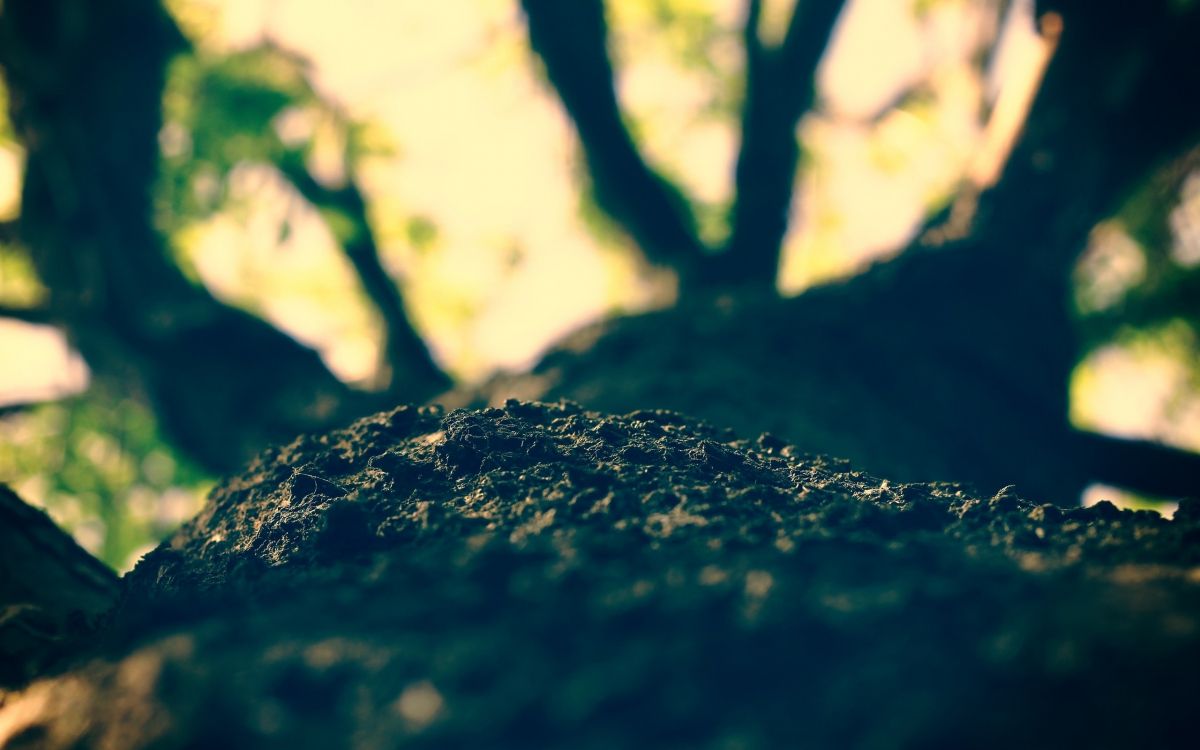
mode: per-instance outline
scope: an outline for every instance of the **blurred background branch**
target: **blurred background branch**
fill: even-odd
[[[349,175],[341,187],[329,188],[312,176],[304,164],[303,154],[293,151],[283,153],[278,165],[285,178],[321,213],[334,215],[340,229],[338,239],[362,286],[363,291],[383,320],[384,340],[377,372],[372,384],[376,390],[385,391],[402,400],[413,402],[423,401],[441,392],[451,385],[451,381],[433,361],[426,346],[411,324],[397,285],[382,263],[377,242],[368,220],[366,202],[353,176]]]
[[[0,304],[0,317],[35,324],[48,324],[53,321],[52,314],[48,308],[35,306],[17,306]]]
[[[550,83],[554,86],[578,133],[597,202],[633,239],[649,261],[675,269],[684,279],[691,277],[705,252],[697,235],[688,200],[680,188],[652,169],[644,160],[625,125],[615,91],[614,74],[609,60],[607,25],[603,0],[564,3],[553,0],[522,0],[522,5],[528,25],[530,44],[543,63]]]
[[[843,6],[842,0],[800,0],[793,8],[781,43],[776,47],[762,41],[761,0],[748,1],[744,34],[746,50],[745,93],[741,111],[741,140],[735,175],[734,201],[728,241],[706,276],[709,284],[734,285],[745,283],[775,290],[784,239],[788,229],[800,152],[797,130],[801,118],[812,105],[815,94],[817,68]]]

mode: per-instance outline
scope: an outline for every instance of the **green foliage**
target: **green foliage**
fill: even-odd
[[[1105,305],[1088,311],[1081,322],[1089,347],[1102,345],[1125,329],[1149,330],[1173,321],[1192,330],[1193,336],[1200,335],[1200,267],[1186,262],[1177,251],[1181,240],[1171,223],[1178,211],[1196,212],[1194,205],[1182,206],[1183,191],[1190,177],[1200,173],[1200,151],[1193,151],[1161,170],[1129,198],[1116,217],[1135,256],[1137,276],[1128,289]],[[1104,256],[1093,247],[1083,258],[1080,276],[1088,277],[1088,262]],[[1179,354],[1200,372],[1200,353],[1193,349]]]
[[[417,253],[424,253],[436,245],[440,234],[437,224],[427,216],[412,216],[406,224],[406,232],[409,243]]]
[[[0,480],[11,483],[23,497],[46,508],[53,518],[98,557],[119,571],[128,568],[138,556],[197,511],[210,479],[169,446],[147,407],[128,395],[100,391],[94,390],[62,401],[13,410],[0,416]],[[236,169],[250,164],[279,168],[290,159],[304,170],[311,154],[320,147],[344,160],[378,147],[379,135],[350,121],[313,89],[306,60],[273,45],[268,44],[227,55],[188,54],[174,62],[164,100],[164,126],[159,137],[162,156],[156,194],[158,228],[171,236],[221,211],[238,208],[231,185]],[[15,305],[36,304],[46,295],[26,255],[13,248],[0,248],[0,299]],[[356,231],[351,220],[322,211],[334,234],[344,241]],[[7,118],[0,118],[0,145],[13,138]]]
[[[1194,206],[1181,204],[1190,177],[1200,169],[1200,151],[1193,151],[1153,175],[1129,198],[1113,220],[1097,227],[1076,271],[1075,296],[1085,355],[1072,377],[1072,421],[1083,426],[1138,435],[1194,450],[1199,444],[1196,431],[1200,423],[1200,345],[1200,267],[1187,263],[1178,251],[1182,239],[1172,225],[1172,217]],[[1166,509],[1162,501],[1128,494],[1122,501],[1128,507]],[[1128,399],[1135,406],[1122,410],[1119,405]]]
[[[117,570],[126,570],[141,554],[196,512],[211,480],[170,448],[160,435],[153,415],[132,398],[93,390],[79,396],[0,415],[0,480],[20,479],[14,486],[23,497],[46,508],[53,518],[99,558]]]
[[[721,72],[714,61],[713,48],[724,41],[731,32],[721,27],[711,9],[702,4],[669,0],[648,0],[650,15],[658,32],[662,35],[685,68],[703,71],[719,76]]]
[[[288,109],[314,107],[318,100],[308,81],[306,64],[302,59],[268,44],[224,57],[210,58],[200,54],[181,57],[172,68],[169,87],[164,97],[163,157],[158,191],[160,227],[168,233],[206,217],[225,206],[229,198],[228,175],[243,162],[277,163],[288,150],[277,129],[278,120]]]
[[[344,180],[353,163],[364,156],[388,152],[388,143],[372,125],[353,121],[313,87],[309,64],[303,57],[268,42],[248,49],[219,57],[202,53],[181,57],[173,66],[164,98],[161,175],[157,191],[159,228],[169,235],[225,209],[236,208],[230,179],[237,167],[250,164],[271,166],[286,174],[297,167],[312,176],[315,156],[336,162],[332,171]],[[334,236],[342,236],[333,225]]]
[[[319,213],[340,245],[346,247],[363,239],[362,234],[364,229],[355,218],[347,214],[344,210],[334,207],[322,207]]]
[[[7,116],[9,109],[9,98],[7,89],[2,78],[0,78],[0,146],[14,144],[17,142],[11,122]]]
[[[47,291],[37,277],[30,259],[27,254],[14,247],[6,246],[0,242],[0,303],[12,305],[33,307],[44,302]]]
[[[615,0],[610,7],[610,19],[618,43],[613,51],[617,67],[624,67],[634,62],[657,57],[688,75],[697,76],[704,81],[708,97],[697,114],[702,118],[730,121],[738,112],[742,95],[742,80],[736,59],[741,53],[740,29],[721,22],[711,3],[694,0]]]

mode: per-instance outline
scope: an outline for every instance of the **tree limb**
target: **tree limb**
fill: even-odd
[[[1030,234],[1030,240],[1010,245],[1005,252],[1034,254],[1033,262],[1060,276],[1068,273],[1094,224],[1114,213],[1151,171],[1195,145],[1200,136],[1200,103],[1181,92],[1200,88],[1200,66],[1194,65],[1194,40],[1200,32],[1200,7],[1159,0],[1133,5],[1115,0],[1043,0],[1037,4],[1044,32],[1058,43],[1017,143],[996,186],[982,193],[973,230],[977,236],[1010,234],[1015,227]]]
[[[415,331],[408,316],[399,290],[382,264],[378,247],[366,213],[366,204],[360,188],[352,176],[342,188],[329,188],[317,181],[308,170],[300,152],[290,152],[279,162],[281,171],[303,197],[319,211],[337,213],[350,222],[350,228],[337,237],[360,282],[366,295],[382,318],[384,330],[380,385],[387,391],[403,396],[406,401],[417,402],[423,401],[448,387],[452,381],[434,362],[424,342]]]
[[[548,77],[576,127],[599,206],[629,233],[649,261],[677,269],[685,284],[705,252],[695,228],[689,205],[682,192],[645,162],[624,125],[614,86],[614,74],[608,53],[603,0],[522,0],[532,47],[544,63]]]
[[[24,683],[46,667],[72,642],[86,635],[116,602],[121,592],[120,582],[114,572],[83,549],[42,511],[28,505],[6,486],[0,484],[0,655],[0,687],[11,687]]]
[[[1046,0],[1039,3],[1044,33],[1058,44],[999,183],[980,194],[970,234],[936,249],[917,244],[852,282],[876,306],[878,318],[901,313],[914,321],[913,330],[957,361],[978,363],[974,369],[1039,409],[1040,414],[1028,420],[1033,432],[1058,433],[1067,441],[1069,402],[1067,384],[1081,345],[1080,329],[1068,305],[1075,262],[1096,223],[1112,215],[1158,166],[1192,147],[1200,137],[1200,102],[1180,93],[1200,88],[1200,67],[1194,64],[1195,40],[1200,33],[1200,6],[1153,0],[1137,5],[1111,0]],[[1195,464],[1184,455],[1116,441],[1070,438],[1070,462],[1085,470],[1081,478],[1101,476],[1135,490],[1166,494],[1160,482],[1181,480]],[[1111,317],[1088,317],[1083,324],[1093,332]],[[1156,311],[1126,308],[1120,314],[1152,316]],[[1186,278],[1180,278],[1178,294],[1187,295]]]
[[[750,284],[773,288],[793,198],[795,175],[800,153],[795,130],[801,117],[811,107],[815,93],[815,73],[845,0],[797,0],[782,43],[774,48],[764,45],[760,32],[761,0],[748,0],[744,33],[746,53],[745,93],[741,123],[741,141],[735,176],[735,200],[731,215],[731,233],[722,254],[715,257],[707,275],[720,284]]]
[[[4,318],[28,323],[45,325],[52,323],[54,319],[50,309],[43,306],[20,306],[4,304],[0,304],[0,318]]]
[[[1104,482],[1165,498],[1195,497],[1200,490],[1200,454],[1147,440],[1131,439],[1078,430],[1072,434],[1072,450],[1083,460],[1096,478]]]
[[[18,219],[8,219],[10,220],[0,221],[0,244],[13,244],[19,242],[18,225]]]

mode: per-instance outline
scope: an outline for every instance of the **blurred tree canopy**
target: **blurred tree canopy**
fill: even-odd
[[[1199,76],[1190,51],[1200,23],[1197,4],[1155,3],[1133,9],[1119,3],[1041,2],[1035,7],[1043,42],[1054,54],[998,180],[986,169],[966,173],[957,194],[896,257],[843,284],[814,289],[764,315],[748,312],[732,328],[744,331],[730,362],[743,358],[723,375],[731,394],[709,379],[685,374],[702,370],[705,354],[674,367],[648,344],[642,358],[628,355],[639,332],[631,325],[599,338],[624,369],[604,371],[605,381],[627,383],[645,371],[677,374],[670,386],[605,387],[570,365],[545,368],[558,382],[546,392],[613,409],[650,399],[748,431],[771,424],[809,450],[828,451],[895,478],[959,478],[1000,487],[1007,478],[1031,494],[1065,501],[1096,478],[1165,497],[1195,492],[1196,456],[1147,442],[1110,438],[1070,427],[1067,382],[1086,348],[1125,329],[1130,318],[1105,328],[1097,319],[1081,327],[1071,303],[1076,262],[1098,223],[1115,216],[1133,226],[1161,226],[1191,168],[1188,153],[1200,135],[1200,102],[1188,95]],[[746,55],[734,199],[725,242],[712,246],[700,241],[679,189],[639,157],[613,96],[602,2],[566,3],[524,0],[531,42],[578,130],[599,202],[630,233],[652,262],[669,264],[679,271],[683,296],[739,293],[738,287],[756,287],[759,298],[772,292],[795,185],[796,123],[812,105],[812,78],[843,3],[798,3],[769,42],[762,15],[776,3],[746,2],[742,42]],[[1158,236],[1158,271],[1182,284],[1192,271],[1164,257],[1171,243]],[[1158,322],[1189,318],[1186,306],[1167,301]],[[667,328],[663,340],[688,339],[704,326]],[[792,329],[773,337],[752,333],[769,325]],[[1163,301],[1163,289],[1147,285],[1142,293]],[[620,204],[607,193],[634,198]]]
[[[841,454],[898,479],[951,479],[1003,484],[1065,503],[1086,481],[1101,479],[1156,496],[1192,493],[1200,466],[1196,456],[1153,443],[1112,438],[1071,428],[1068,383],[1080,357],[1134,331],[1178,327],[1195,364],[1199,263],[1174,249],[1181,200],[1194,195],[1200,120],[1194,40],[1200,37],[1200,3],[1163,0],[1141,4],[1052,0],[1036,3],[1042,34],[1054,55],[998,182],[964,177],[956,192],[939,203],[910,245],[861,276],[781,300],[777,287],[782,256],[805,166],[801,122],[820,106],[816,74],[846,4],[840,0],[743,3],[739,30],[723,29],[703,4],[649,0],[643,5],[672,55],[713,83],[706,107],[717,117],[733,110],[739,134],[731,200],[723,206],[695,197],[651,157],[618,93],[610,7],[601,0],[520,0],[530,48],[577,132],[588,195],[608,231],[627,236],[647,265],[668,269],[678,280],[677,307],[599,332],[593,350],[564,365],[571,347],[549,354],[532,381],[508,389],[521,395],[566,396],[607,410],[674,407],[748,430],[774,428],[805,448]],[[130,419],[138,425],[119,443],[130,467],[107,479],[76,480],[64,457],[56,475],[62,494],[90,493],[117,529],[128,522],[127,501],[113,501],[122,484],[161,490],[236,469],[259,449],[393,404],[433,400],[453,385],[413,325],[395,275],[385,264],[357,169],[381,140],[316,90],[306,59],[271,42],[221,55],[193,49],[158,0],[5,0],[0,11],[0,51],[11,131],[26,157],[19,220],[0,225],[3,262],[29,269],[33,293],[6,293],[0,315],[62,328],[93,377],[79,412],[45,411],[46,421],[80,413],[96,437]],[[313,350],[265,321],[252,304],[236,307],[207,290],[172,237],[238,202],[237,176],[249,168],[265,169],[322,218],[353,272],[379,330],[379,363],[369,384],[344,384]],[[1123,227],[1141,259],[1140,279],[1096,302],[1099,248],[1092,230],[1103,221]],[[503,397],[505,385],[452,392],[450,403]],[[116,535],[104,550],[108,562],[122,561],[137,545]],[[740,72],[713,63],[731,42],[741,51]],[[905,91],[889,109],[920,101],[920,89]],[[436,233],[436,226],[416,222],[415,236]],[[66,438],[63,455],[87,454]],[[997,20],[1014,4],[990,3]],[[13,465],[40,461],[28,452]]]

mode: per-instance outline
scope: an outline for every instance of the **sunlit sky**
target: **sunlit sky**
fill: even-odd
[[[581,217],[574,136],[557,102],[537,77],[514,0],[177,0],[170,3],[203,51],[243,49],[267,37],[310,58],[317,87],[357,119],[380,126],[395,154],[370,158],[359,167],[386,262],[402,284],[413,315],[439,361],[462,378],[478,378],[499,367],[523,368],[556,337],[607,312],[653,305],[664,289],[639,271],[619,245],[605,245],[586,229]],[[949,196],[971,168],[985,134],[981,114],[1011,82],[1026,79],[1039,44],[1024,1],[992,77],[980,76],[972,61],[995,34],[995,20],[983,0],[944,0],[915,6],[893,0],[851,0],[819,74],[819,108],[800,125],[807,154],[780,283],[789,292],[841,274],[906,241],[934,202]],[[249,217],[218,216],[177,238],[206,284],[220,297],[255,308],[292,334],[318,348],[331,367],[347,381],[364,380],[375,365],[377,332],[324,222],[296,202],[287,185],[269,169],[248,167],[234,181],[256,201]],[[638,0],[610,2],[620,94],[653,162],[681,180],[693,196],[714,206],[728,201],[736,135],[732,120],[703,115],[714,81],[699,71],[683,69]],[[1163,380],[1178,377],[1157,355],[1137,356],[1114,348],[1082,385],[1078,421],[1133,434],[1162,433],[1142,400],[1122,396],[1136,380],[1145,399],[1161,398]],[[22,365],[0,367],[0,393],[6,401],[61,389],[80,381],[82,369],[57,338],[18,324],[0,322],[0,361]],[[19,153],[0,149],[0,214],[13,213],[19,178]],[[675,6],[713,11],[723,29],[737,29],[742,0],[676,1]],[[431,221],[439,230],[433,248],[421,253],[409,242],[407,228],[414,218]],[[717,66],[733,76],[742,62],[735,37],[712,51]],[[293,232],[280,244],[278,229],[285,214],[293,218]],[[922,95],[900,109],[890,106],[916,86]],[[791,5],[771,1],[769,12]]]

